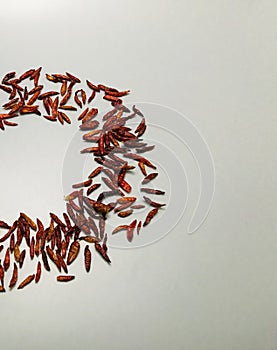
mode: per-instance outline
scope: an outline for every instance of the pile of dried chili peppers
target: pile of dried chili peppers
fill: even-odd
[[[68,274],[68,268],[76,259],[84,241],[83,257],[85,269],[88,273],[91,268],[92,255],[90,244],[94,245],[96,251],[107,263],[111,263],[108,253],[107,238],[105,223],[112,212],[120,218],[125,218],[135,214],[136,210],[143,208],[147,205],[151,208],[143,222],[136,219],[127,224],[118,226],[110,233],[115,234],[124,230],[130,243],[133,238],[135,229],[138,235],[142,227],[147,225],[165,204],[154,201],[147,196],[143,196],[143,203],[137,203],[137,198],[131,195],[132,187],[125,177],[138,167],[144,176],[142,185],[146,185],[158,176],[157,172],[148,172],[156,169],[155,165],[141,155],[154,149],[154,145],[150,146],[141,139],[146,129],[146,123],[142,112],[133,105],[132,110],[123,105],[122,97],[128,95],[129,90],[121,91],[101,84],[95,85],[86,79],[86,88],[89,94],[83,89],[78,87],[82,80],[67,72],[63,74],[46,74],[46,79],[56,85],[54,90],[44,92],[44,86],[40,84],[41,68],[30,69],[17,78],[15,72],[6,73],[0,85],[0,90],[8,95],[8,102],[3,104],[4,113],[0,114],[0,129],[17,126],[13,119],[21,115],[32,114],[42,116],[49,121],[72,124],[68,114],[83,109],[78,117],[80,130],[84,132],[83,140],[93,145],[80,151],[83,153],[91,153],[97,165],[84,181],[73,185],[73,192],[66,196],[66,211],[62,219],[50,212],[50,221],[46,228],[39,218],[35,222],[24,213],[20,213],[19,217],[10,225],[4,221],[0,221],[0,228],[6,230],[0,239],[0,275],[0,292],[5,292],[5,279],[9,278],[8,288],[12,289],[17,285],[17,289],[22,289],[33,281],[39,282],[42,270],[50,271],[52,262],[60,273],[56,281],[63,282],[71,281],[76,277]],[[18,284],[19,272],[22,269],[27,253],[31,260],[37,259],[36,272],[28,276]],[[103,94],[103,99],[108,101],[112,107],[98,122],[98,109],[90,106],[98,94]],[[139,190],[148,195],[163,195],[165,191],[143,187]],[[140,121],[134,131],[127,125],[128,121],[140,117]],[[31,89],[23,83],[27,80],[34,83]],[[91,197],[98,188],[103,189],[95,198]],[[100,174],[102,177],[98,183],[94,181]],[[9,267],[13,268],[12,275],[8,276]]]

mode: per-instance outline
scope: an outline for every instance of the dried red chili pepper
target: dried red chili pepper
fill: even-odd
[[[86,82],[89,88],[95,91],[96,92],[100,92],[100,88],[97,86],[93,84],[87,80],[86,81]]]
[[[75,76],[67,72],[66,71],[66,75],[74,82],[77,83],[81,83],[81,80]]]
[[[9,229],[9,230],[0,240],[1,243],[7,240],[10,236],[15,230],[17,227],[18,223],[17,219],[13,224]]]
[[[83,182],[72,185],[72,188],[76,189],[78,188],[85,187],[89,187],[91,185],[92,181],[93,180],[89,179]]]
[[[131,208],[134,209],[141,209],[145,208],[145,205],[132,205]]]
[[[142,182],[142,184],[146,184],[154,179],[158,176],[158,173],[150,173],[150,174],[146,176]]]
[[[145,196],[143,196],[144,199],[146,203],[147,203],[151,206],[158,208],[165,206],[167,204],[163,204],[152,201],[151,199]]]
[[[64,96],[67,90],[67,82],[65,79],[62,83],[60,91],[61,96]]]
[[[19,260],[19,267],[22,268],[25,258],[26,254],[26,250],[25,249],[21,252]]]
[[[137,235],[139,235],[141,228],[142,224],[142,220],[141,222],[140,220],[137,226]]]
[[[18,268],[16,264],[17,263],[14,263],[14,267],[12,277],[9,284],[9,288],[13,288],[16,284],[18,279]]]
[[[160,208],[156,208],[152,210],[148,213],[148,214],[143,224],[143,226],[144,226],[148,225],[155,215],[158,213],[159,209]]]
[[[132,189],[131,185],[129,184],[124,180],[122,180],[119,185],[125,192],[130,193]]]
[[[76,241],[72,243],[70,247],[67,259],[67,265],[69,265],[77,258],[80,248],[80,243],[77,241]]]
[[[20,258],[20,253],[21,255],[20,249],[18,243],[16,243],[14,247],[14,257],[16,262],[19,262]]]
[[[41,275],[41,262],[39,261],[37,265],[37,268],[35,278],[35,283],[38,283],[40,279]]]
[[[23,280],[20,284],[18,288],[18,289],[22,289],[32,282],[34,280],[35,276],[35,274],[31,274],[33,275],[30,275]]]
[[[47,245],[46,249],[48,256],[54,263],[57,267],[60,272],[61,270],[60,262],[53,250],[48,246]]]
[[[124,218],[130,216],[133,212],[133,210],[128,210],[126,211],[122,211],[118,213],[118,216],[122,218]]]
[[[10,225],[9,225],[5,222],[4,221],[0,221],[0,228],[6,229],[10,229]]]
[[[4,270],[7,271],[10,265],[10,250],[8,247],[5,254],[4,263],[3,261]]]
[[[15,237],[13,233],[10,238],[10,242],[9,249],[10,247],[10,252],[13,253],[15,244]]]
[[[147,173],[145,168],[145,164],[141,162],[138,163],[140,169],[144,176],[147,176]]]
[[[135,197],[125,197],[121,198],[118,198],[117,201],[119,204],[131,203],[135,202],[137,198]]]
[[[2,286],[4,286],[4,278],[5,272],[3,267],[1,263],[1,259],[0,262],[0,281]]]
[[[69,282],[75,279],[75,276],[71,275],[60,275],[62,276],[57,276],[57,281],[60,282]]]
[[[48,271],[50,271],[50,267],[49,265],[47,256],[44,250],[41,250],[43,265],[44,263],[44,268]]]
[[[143,192],[150,194],[160,195],[164,195],[166,193],[163,191],[154,189],[146,188],[141,188],[140,191]]]
[[[103,248],[99,243],[95,243],[95,247],[97,252],[102,256],[104,260],[110,264],[111,262],[111,261],[105,250]]]
[[[135,220],[128,226],[127,231],[127,239],[130,243],[132,241],[133,237],[134,230],[136,226],[137,222],[137,220]]]
[[[32,261],[34,257],[35,240],[34,237],[31,238],[30,249],[30,257]]]
[[[89,272],[91,268],[91,259],[92,255],[90,250],[89,245],[86,245],[84,252],[84,256],[85,268],[87,272]]]
[[[112,234],[117,234],[115,233],[119,232],[123,230],[127,230],[128,229],[128,225],[119,225],[121,226],[117,226],[112,232]]]
[[[59,106],[59,109],[73,111],[77,111],[77,108],[73,106],[69,105],[63,105]]]
[[[91,108],[82,119],[82,124],[84,124],[90,121],[97,116],[98,112],[98,109],[96,108]]]
[[[153,150],[155,147],[155,145],[151,146],[149,146],[138,148],[136,149],[137,153],[143,153]]]

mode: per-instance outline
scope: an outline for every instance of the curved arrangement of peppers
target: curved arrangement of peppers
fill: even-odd
[[[96,251],[107,263],[111,263],[108,253],[107,238],[105,224],[111,212],[125,219],[147,205],[150,209],[143,222],[136,219],[127,224],[117,226],[110,234],[115,234],[125,230],[127,239],[131,242],[135,232],[139,234],[142,226],[146,226],[165,204],[154,201],[147,196],[143,196],[143,203],[137,203],[137,198],[131,195],[132,187],[126,179],[128,173],[138,168],[143,175],[142,186],[157,178],[158,173],[149,171],[156,170],[156,166],[140,154],[153,150],[155,146],[150,146],[141,139],[147,127],[143,113],[134,106],[129,110],[123,103],[122,98],[128,94],[129,90],[121,91],[101,84],[95,85],[86,79],[86,88],[89,94],[83,89],[78,87],[82,80],[67,72],[63,74],[45,74],[46,79],[56,85],[54,90],[44,92],[44,86],[40,84],[42,68],[28,70],[17,78],[15,72],[6,73],[0,85],[0,90],[8,95],[8,102],[3,104],[4,113],[0,114],[0,129],[18,126],[14,118],[28,114],[36,114],[50,121],[71,124],[70,113],[83,109],[78,117],[80,130],[85,132],[83,140],[94,145],[80,151],[82,153],[92,153],[96,166],[84,181],[73,185],[73,192],[66,196],[66,211],[61,218],[51,212],[49,225],[45,226],[39,219],[33,220],[23,212],[11,225],[0,220],[0,228],[6,231],[0,238],[0,292],[6,292],[6,280],[11,291],[16,285],[18,289],[22,289],[33,281],[39,283],[43,266],[46,271],[51,271],[51,263],[60,272],[56,281],[63,282],[71,281],[76,277],[68,273],[68,268],[76,259],[84,242],[83,258],[85,269],[88,273],[91,268],[92,254],[90,245],[94,246]],[[98,109],[90,106],[96,96],[100,94],[113,108],[98,121]],[[27,253],[31,260],[38,259],[35,273],[27,276],[23,279],[19,278]],[[163,195],[165,191],[143,187],[139,190],[148,195]],[[127,124],[129,120],[135,120],[135,118],[141,118],[134,131]],[[24,85],[27,79],[34,84],[31,89]],[[92,199],[94,192],[103,188],[102,192]],[[100,173],[102,177],[99,182],[95,182]],[[10,267],[13,271],[8,274]]]

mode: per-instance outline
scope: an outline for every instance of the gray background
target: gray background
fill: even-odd
[[[276,45],[277,33],[275,1],[110,1],[1,1],[0,25],[1,33],[1,75],[12,69],[22,72],[31,67],[43,66],[47,72],[76,72],[83,78],[133,90],[129,100],[164,104],[181,112],[191,119],[203,134],[211,149],[214,158],[217,176],[215,197],[212,209],[204,225],[193,235],[186,235],[186,228],[190,209],[171,233],[158,243],[139,249],[126,251],[111,249],[113,264],[110,268],[99,259],[95,259],[92,273],[88,276],[78,270],[81,266],[74,267],[78,278],[72,285],[57,285],[52,275],[44,273],[40,285],[31,287],[22,292],[7,293],[0,298],[1,325],[0,330],[0,346],[6,349],[60,348],[65,349],[117,349],[260,350],[277,350],[277,293],[276,180]],[[64,207],[61,180],[61,166],[67,145],[74,134],[76,128],[63,128],[33,117],[23,121],[18,129],[1,134],[0,146],[1,164],[1,218],[12,221],[22,209],[46,220],[48,209],[61,213]],[[191,202],[198,196],[192,193]]]

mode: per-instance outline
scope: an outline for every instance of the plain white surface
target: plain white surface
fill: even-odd
[[[242,350],[273,350],[277,348],[276,268],[277,264],[276,211],[276,44],[277,30],[275,14],[277,9],[275,1],[101,1],[27,1],[2,1],[0,14],[1,42],[1,75],[13,69],[21,73],[28,68],[42,65],[48,72],[78,72],[81,77],[132,90],[129,101],[157,103],[176,109],[190,118],[205,136],[214,157],[217,179],[214,203],[207,220],[197,233],[190,236],[185,234],[192,204],[181,221],[170,234],[156,244],[132,251],[112,250],[113,266],[109,267],[95,257],[92,274],[87,276],[75,267],[79,280],[69,286],[57,285],[53,277],[45,273],[39,287],[0,296],[1,320],[0,335],[1,347],[11,350],[20,348],[107,349]],[[74,127],[64,128],[34,119],[25,120],[18,129],[1,134],[0,145],[1,167],[1,217],[12,220],[22,208],[33,216],[46,217],[48,210],[62,211],[64,207],[60,168],[67,145],[75,131]],[[192,182],[191,204],[195,201],[197,182]]]

